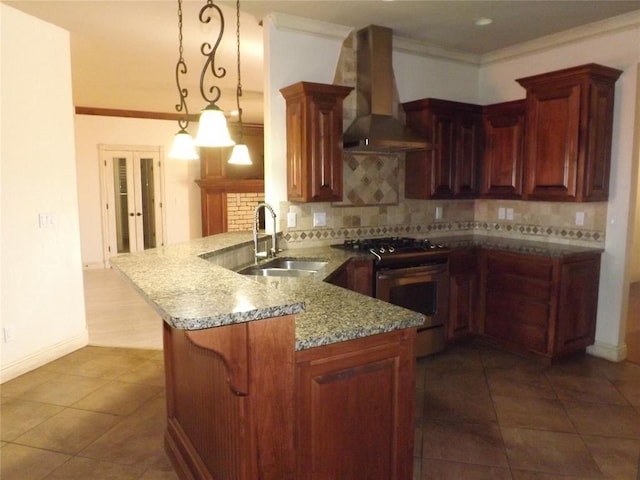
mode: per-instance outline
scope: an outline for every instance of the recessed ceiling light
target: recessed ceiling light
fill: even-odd
[[[494,21],[490,18],[486,17],[482,17],[475,20],[474,24],[477,26],[485,26],[490,24]]]

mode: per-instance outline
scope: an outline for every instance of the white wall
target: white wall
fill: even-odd
[[[76,181],[69,33],[0,3],[1,49],[1,176],[2,234],[0,258],[2,283],[0,324],[14,335],[13,341],[2,344],[2,360],[1,381],[7,380],[85,345],[88,339],[85,319]],[[54,218],[53,226],[39,229],[40,213],[51,213]]]
[[[631,199],[635,192],[635,211],[630,220],[632,227],[631,229],[633,233],[632,247],[630,255],[630,282],[640,282],[640,62],[637,66],[636,105],[636,115],[635,122],[636,126],[634,138],[635,166],[635,170],[632,169],[632,176],[636,181],[634,190],[632,185]]]
[[[462,102],[479,103],[479,68],[474,65],[434,58],[430,58],[401,51],[393,51],[393,66],[396,83],[401,103],[424,98],[438,98]]]
[[[636,182],[632,179],[634,124],[636,97],[637,65],[640,60],[640,28],[637,27],[566,44],[538,52],[491,64],[481,69],[482,103],[492,103],[525,97],[525,92],[514,80],[518,78],[586,63],[598,63],[619,69],[624,72],[616,84],[613,135],[610,193],[608,207],[605,251],[602,258],[600,284],[600,292],[595,346],[590,348],[591,353],[615,360],[625,357],[624,331],[626,316],[628,275],[629,231],[633,226],[629,224],[631,188]]]
[[[167,158],[166,154],[169,150],[174,136],[178,129],[177,123],[172,121],[86,115],[75,115],[75,125],[78,178],[78,192],[80,203],[80,221],[83,263],[87,266],[99,266],[103,264],[101,209],[100,198],[100,188],[99,145],[144,146],[164,147],[164,166],[165,210],[167,230],[164,235],[167,244],[201,237],[200,190],[195,181],[200,175],[200,161],[180,161]],[[191,124],[189,128],[194,136],[198,124]]]
[[[332,83],[343,41],[349,33],[349,29],[316,22],[305,23],[304,27],[313,26],[316,33],[309,33],[298,30],[297,18],[271,14],[263,20],[265,72],[264,87],[265,177],[265,200],[277,209],[280,201],[286,201],[286,105],[279,89],[300,81],[324,83]]]

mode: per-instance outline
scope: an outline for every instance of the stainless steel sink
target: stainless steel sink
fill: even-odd
[[[292,269],[280,268],[261,268],[256,266],[252,266],[237,272],[244,275],[267,276],[275,276],[298,277],[309,276],[314,275],[317,271],[309,270]]]
[[[313,275],[319,270],[325,267],[329,262],[322,259],[310,259],[288,258],[283,257],[274,259],[261,265],[252,265],[237,272],[244,275],[269,276],[277,276],[300,277]]]
[[[321,259],[312,259],[290,258],[282,257],[284,258],[277,258],[262,265],[262,268],[274,268],[292,270],[306,270],[317,271],[325,267],[328,263],[328,261]]]

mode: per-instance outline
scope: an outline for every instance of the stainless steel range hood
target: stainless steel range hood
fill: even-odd
[[[357,92],[358,116],[344,133],[344,149],[357,152],[398,152],[429,149],[429,143],[393,117],[394,88],[392,58],[392,30],[384,27],[372,25],[357,32]]]

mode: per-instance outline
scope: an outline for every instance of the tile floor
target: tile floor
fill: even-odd
[[[578,356],[550,367],[475,343],[450,349],[446,353],[420,360],[417,367],[414,480],[442,479],[583,480],[597,479],[640,480],[640,365],[628,362],[616,364],[588,356]],[[105,331],[93,339],[104,347],[89,346],[2,385],[0,403],[0,479],[5,480],[95,480],[173,480],[177,478],[162,448],[165,417],[162,353],[158,348],[122,348],[112,345],[158,345],[158,331],[150,332],[146,340],[134,317],[118,310],[105,297],[118,298],[131,287],[105,272],[90,276],[87,292],[90,339],[93,319],[97,318]],[[154,319],[132,295],[125,310],[137,309],[144,323]],[[110,286],[98,294],[94,282],[104,282],[106,275]],[[127,319],[107,327],[107,317]],[[92,296],[100,298],[101,305],[96,305]]]

